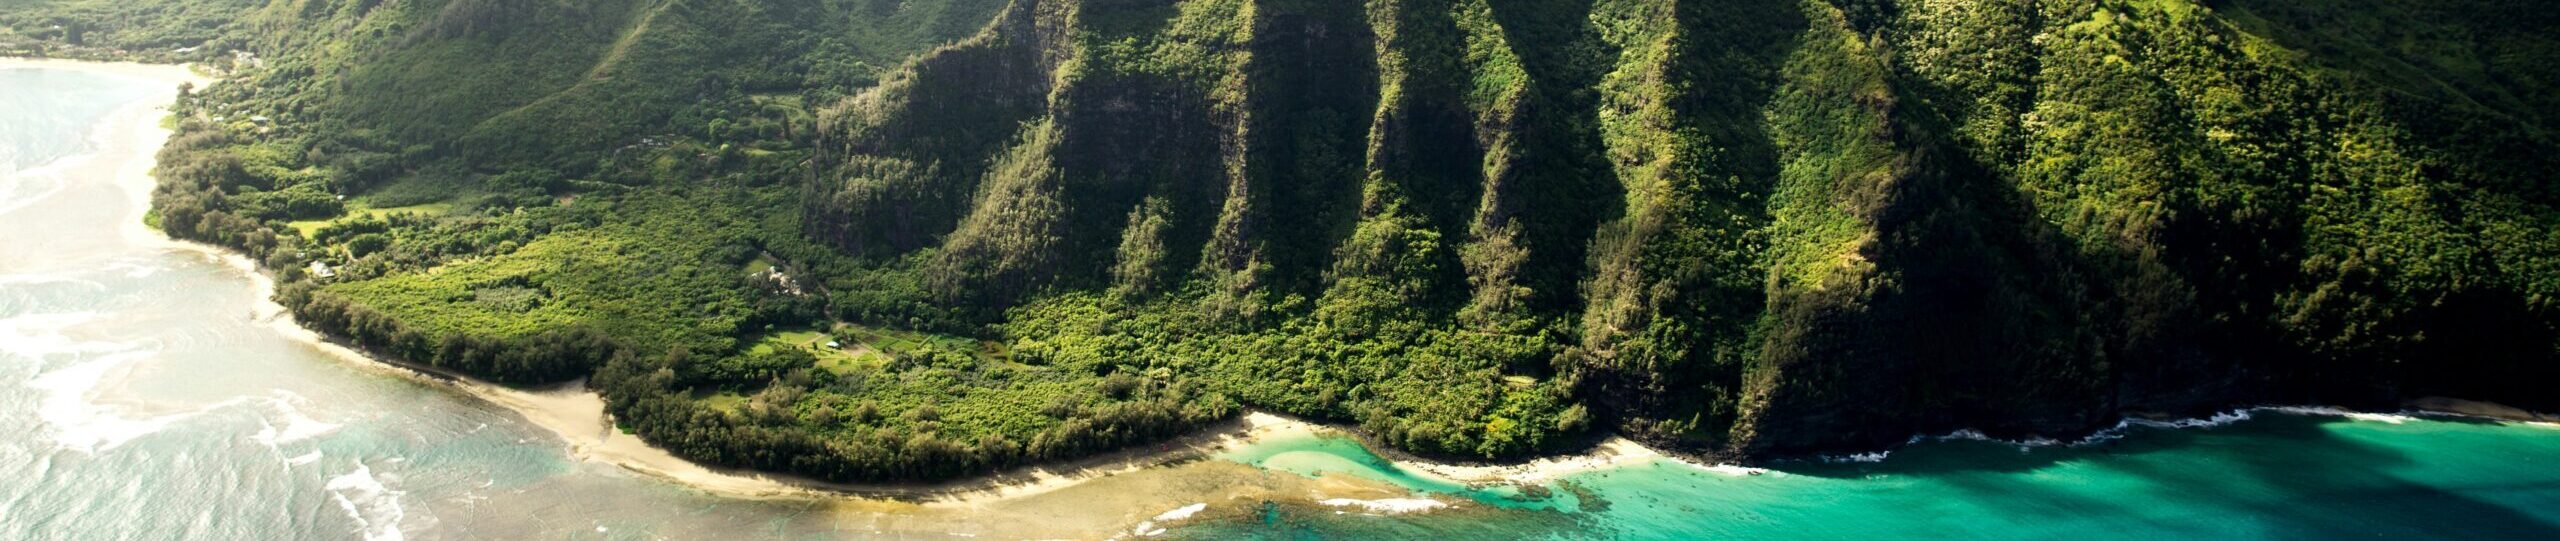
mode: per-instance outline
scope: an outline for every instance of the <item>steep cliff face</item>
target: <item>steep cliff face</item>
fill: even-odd
[[[1213,380],[1251,404],[1361,422],[1391,441],[1429,452],[1502,456],[1566,440],[1592,417],[1649,440],[1744,456],[1887,445],[1919,432],[1971,427],[2009,435],[2068,433],[2098,427],[2126,410],[2186,410],[2262,400],[2379,404],[2420,393],[2449,393],[2549,407],[2553,397],[2518,383],[2560,374],[2560,251],[2550,166],[2551,17],[2482,3],[2329,2],[1737,1],[1628,0],[1116,1],[1019,0],[977,38],[928,55],[826,114],[806,231],[915,284],[913,299],[871,298],[851,316],[928,325],[990,325],[1017,342],[1118,344],[1076,354],[1128,357],[1121,365]],[[1143,331],[1051,325],[1068,306],[1188,328]],[[1497,389],[1473,400],[1405,391],[1455,386]],[[918,319],[923,303],[962,309]]]

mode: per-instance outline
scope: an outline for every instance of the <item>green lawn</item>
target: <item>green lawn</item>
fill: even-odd
[[[708,392],[698,391],[693,394],[693,398],[704,406],[725,413],[734,413],[746,402],[747,398],[737,393],[724,391],[718,392]]]
[[[378,218],[394,214],[407,213],[438,216],[450,213],[455,206],[451,201],[444,201],[404,206],[381,208],[373,208],[359,201],[350,201],[346,213],[338,217],[316,220],[305,220],[289,222],[289,226],[308,239],[320,229],[335,223],[362,218]]]
[[[922,332],[877,328],[859,325],[846,324],[841,327],[844,334],[853,337],[855,343],[885,353],[917,350],[929,347],[958,351],[972,352],[983,359],[1001,359],[1007,356],[1001,343],[974,340],[962,337]]]
[[[817,357],[819,367],[839,375],[879,368],[889,360],[888,356],[871,347],[861,344],[839,344],[840,347],[828,347],[829,336],[816,330],[800,330],[778,331],[764,335],[750,347],[749,354],[766,353],[778,347],[798,347],[811,352]]]
[[[887,365],[895,354],[930,349],[965,352],[985,361],[1003,363],[1008,358],[1001,344],[947,335],[876,328],[850,324],[838,324],[839,333],[852,339],[839,342],[838,347],[828,347],[826,343],[837,338],[813,329],[780,330],[768,333],[754,339],[747,353],[751,355],[770,352],[779,347],[798,347],[816,354],[819,367],[839,375],[881,369]]]

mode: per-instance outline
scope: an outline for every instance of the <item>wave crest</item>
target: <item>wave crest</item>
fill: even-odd
[[[356,523],[358,533],[367,541],[403,541],[406,535],[397,527],[406,514],[399,497],[403,492],[390,489],[363,462],[358,462],[355,471],[329,479],[324,487],[343,511]]]

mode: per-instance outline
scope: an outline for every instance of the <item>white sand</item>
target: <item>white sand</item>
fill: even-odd
[[[2404,406],[2416,410],[2519,422],[2537,425],[2549,425],[2560,422],[2560,415],[2532,411],[2496,403],[2443,397],[2423,397],[2407,401]]]
[[[1581,454],[1546,457],[1519,464],[1505,465],[1459,465],[1409,459],[1394,460],[1398,467],[1464,483],[1480,483],[1501,482],[1529,484],[1540,484],[1574,473],[1657,461],[1677,459],[1623,437],[1610,437],[1588,452]]]

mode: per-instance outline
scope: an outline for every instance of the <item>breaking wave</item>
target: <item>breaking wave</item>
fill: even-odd
[[[320,421],[303,414],[295,405],[307,402],[301,395],[286,390],[276,390],[272,396],[261,402],[281,418],[282,427],[261,417],[261,430],[252,435],[252,439],[271,448],[281,445],[303,441],[333,432],[343,425]]]
[[[1347,507],[1358,508],[1372,513],[1385,514],[1403,514],[1425,512],[1448,507],[1448,503],[1433,499],[1419,498],[1390,498],[1367,500],[1343,498],[1322,500],[1320,504],[1332,507]]]
[[[2131,428],[2178,429],[2204,429],[2215,428],[2253,419],[2257,413],[2272,413],[2288,415],[2339,417],[2357,421],[2399,424],[2417,419],[2410,414],[2361,412],[2338,407],[2293,405],[2289,406],[2260,406],[2222,411],[2205,417],[2168,419],[2126,418],[2112,426],[2073,440],[2060,440],[2039,436],[2017,439],[1994,438],[1976,429],[1961,429],[1941,435],[1917,435],[1905,441],[1904,445],[1949,441],[1974,441],[2014,445],[2023,451],[2037,448],[2086,446],[2121,439]],[[1879,463],[1891,456],[1892,450],[1880,450],[1870,452],[1836,455],[1823,455],[1816,458],[1827,463]]]
[[[138,351],[116,353],[68,367],[47,372],[28,382],[25,386],[43,393],[37,410],[38,418],[53,429],[55,442],[65,448],[92,454],[114,448],[132,440],[160,431],[169,425],[197,414],[202,411],[177,413],[138,419],[123,417],[117,408],[91,403],[86,399],[99,385],[109,371],[126,365],[151,353]]]
[[[398,527],[406,513],[399,498],[403,493],[389,488],[363,462],[358,462],[354,471],[329,479],[324,487],[338,505],[356,524],[358,534],[367,541],[402,541],[406,535]]]

